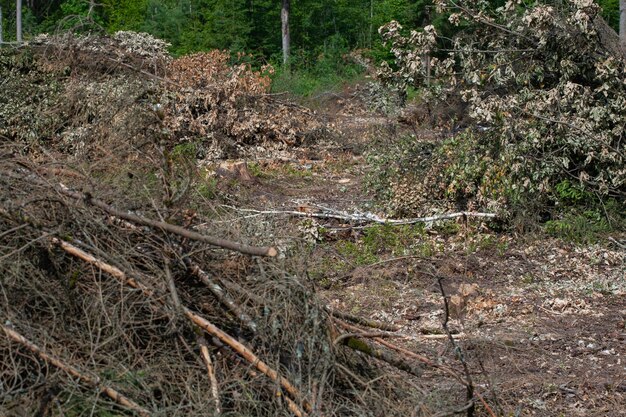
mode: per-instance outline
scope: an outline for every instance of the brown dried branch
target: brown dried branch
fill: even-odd
[[[120,405],[134,411],[143,417],[148,417],[152,414],[147,410],[115,389],[104,385],[100,378],[96,376],[90,376],[71,365],[65,363],[59,359],[45,352],[35,344],[27,339],[15,330],[5,325],[0,324],[0,326],[7,336],[14,341],[21,344],[29,350],[37,355],[43,360],[77,378],[86,384],[97,387],[103,393]]]
[[[83,201],[87,204],[98,208],[115,217],[129,221],[133,223],[149,227],[171,233],[193,240],[207,243],[211,245],[216,246],[250,255],[274,257],[278,253],[276,249],[272,247],[257,247],[201,234],[181,227],[163,222],[150,219],[134,214],[123,211],[110,206],[102,201],[92,197],[90,194],[71,190],[66,187],[62,186],[54,188],[62,194],[75,199]],[[25,166],[29,169],[32,168]]]
[[[295,399],[301,402],[304,409],[309,413],[312,409],[311,405],[306,400],[302,399],[302,396],[298,389],[294,386],[285,378],[279,375],[277,371],[272,368],[253,353],[250,349],[220,329],[204,318],[196,314],[184,306],[185,313],[190,320],[208,333],[214,336],[237,352],[242,357],[273,381],[279,384],[288,393]]]
[[[214,366],[210,355],[207,343],[204,337],[200,336],[198,339],[198,343],[200,347],[201,355],[206,367],[209,378],[211,391],[215,404],[217,414],[221,414],[221,407],[219,395],[217,379],[216,379]]]
[[[453,370],[448,367],[438,364],[423,356],[391,343],[388,341],[380,337],[374,337],[373,340],[382,345],[419,361],[429,366],[440,370],[446,373],[462,384],[467,386],[467,382]],[[336,323],[348,330],[358,332],[363,330],[339,320],[335,320]],[[400,335],[402,337],[406,336]]]
[[[58,190],[65,195],[77,199],[82,200],[87,204],[97,207],[111,215],[131,222],[178,235],[189,239],[207,243],[216,246],[250,255],[275,257],[278,251],[272,247],[255,247],[223,239],[205,235],[186,229],[182,227],[146,218],[135,214],[129,213],[113,208],[102,201],[94,198],[88,194],[78,192],[67,189]]]
[[[466,385],[467,393],[467,401],[472,404],[467,410],[467,416],[472,417],[474,414],[474,406],[473,402],[474,392],[474,386],[468,366],[462,351],[456,342],[448,327],[449,315],[449,307],[448,300],[443,286],[443,282],[444,277],[438,276],[437,280],[444,303],[444,321],[442,322],[442,326],[463,367],[467,383]]]
[[[341,343],[345,340],[351,338],[369,338],[378,339],[384,337],[399,337],[403,338],[403,335],[393,335],[389,333],[381,332],[365,333],[367,332],[357,332],[353,333],[348,333],[342,334],[336,338],[333,343],[335,345]]]
[[[348,337],[339,341],[343,345],[389,364],[396,368],[415,376],[421,376],[420,370],[409,363],[385,350],[377,348],[363,340],[361,340],[357,337],[353,336]]]
[[[128,275],[116,267],[101,261],[90,254],[69,243],[56,238],[52,238],[51,241],[60,247],[68,253],[85,261],[95,266],[104,272],[116,278],[125,284],[133,288],[141,290],[144,295],[151,297],[154,295],[154,291],[137,282],[136,280],[127,276]]]

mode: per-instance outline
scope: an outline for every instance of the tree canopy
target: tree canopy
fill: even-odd
[[[280,27],[280,1],[272,0],[101,0],[97,2],[86,0],[53,0],[37,1],[23,1],[23,25],[26,38],[40,33],[79,27],[83,27],[87,17],[106,31],[130,30],[147,32],[171,43],[171,52],[177,55],[213,49],[226,49],[236,52],[245,52],[266,60],[278,58],[281,50]],[[389,21],[395,20],[408,27],[422,26],[427,23],[434,23],[436,27],[448,25],[446,19],[435,16],[432,0],[338,0],[334,1],[312,0],[292,0],[290,21],[293,58],[305,63],[332,49],[375,48],[381,44],[376,29]],[[5,41],[15,38],[15,0],[0,0],[4,18],[3,32]],[[619,0],[600,0],[604,15],[610,25],[617,29],[619,22]],[[502,0],[489,0],[494,7],[501,6]]]

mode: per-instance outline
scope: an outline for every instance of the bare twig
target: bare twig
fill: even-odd
[[[439,369],[452,377],[462,384],[467,386],[467,382],[453,370],[448,367],[438,364],[423,356],[393,344],[379,337],[374,337],[373,340],[380,344],[421,362],[431,367]],[[347,323],[337,320],[336,323],[345,328],[351,331],[359,331],[360,329]]]
[[[353,333],[348,333],[342,334],[335,338],[333,344],[336,345],[343,342],[345,340],[351,338],[374,338],[376,339],[384,337],[396,337],[403,338],[403,335],[394,335],[389,333],[379,332],[368,333],[364,332],[357,332]]]
[[[247,328],[254,332],[257,332],[257,325],[249,315],[243,311],[241,307],[235,303],[235,301],[225,292],[223,288],[212,279],[212,277],[189,259],[185,257],[184,261],[190,271],[204,283],[220,302],[226,306]]]
[[[148,410],[142,407],[132,400],[125,396],[115,389],[105,385],[99,377],[95,376],[90,376],[71,365],[65,363],[59,359],[45,352],[35,344],[27,339],[19,333],[6,325],[0,324],[2,329],[9,338],[22,345],[45,361],[75,377],[87,384],[98,388],[103,393],[123,407],[133,410],[143,417],[148,417],[152,414]]]
[[[170,262],[166,255],[163,253],[164,266],[164,270],[167,283],[171,296],[173,306],[175,311],[176,316],[177,320],[182,313],[182,305],[171,271],[170,266]]]
[[[242,357],[273,381],[279,384],[294,398],[300,400],[304,409],[309,413],[312,409],[311,405],[307,401],[303,399],[298,389],[294,386],[285,378],[279,375],[277,371],[270,367],[250,350],[250,349],[223,331],[204,318],[198,315],[186,307],[184,309],[185,313],[190,320],[208,333],[214,336],[237,352]]]
[[[348,313],[333,309],[329,305],[324,308],[333,316],[356,323],[367,327],[390,331],[397,331],[401,329],[398,326],[373,320],[358,316],[352,315]]]
[[[201,355],[206,367],[209,378],[211,390],[212,395],[215,402],[216,410],[217,414],[221,414],[221,407],[218,388],[218,385],[213,364],[209,351],[206,340],[202,336],[198,336],[198,343],[200,347]]]
[[[445,411],[434,415],[434,416],[431,417],[448,417],[452,416],[456,414],[461,414],[467,411],[471,408],[473,407],[473,401],[469,401],[469,402],[464,405],[466,406],[461,407],[461,408],[449,411]]]
[[[188,319],[211,335],[216,337],[222,342],[229,346],[242,357],[273,381],[277,383],[296,400],[300,402],[306,411],[310,412],[312,408],[308,401],[304,400],[298,389],[287,379],[279,375],[277,371],[272,368],[263,361],[244,345],[214,325],[206,319],[200,316],[185,306],[181,306],[182,311]],[[142,289],[145,295],[149,296],[154,293],[130,278],[122,271],[97,259],[91,255],[65,242],[55,239],[53,241],[69,253],[82,259],[106,272],[121,281],[134,288]]]
[[[403,371],[415,376],[421,376],[421,371],[411,364],[385,350],[377,348],[363,340],[361,340],[357,337],[351,335],[343,340],[340,340],[341,344],[350,348],[387,363]]]
[[[448,337],[463,367],[466,379],[467,399],[468,403],[473,403],[467,410],[467,416],[472,417],[474,414],[474,405],[473,401],[474,393],[474,387],[470,372],[462,351],[456,342],[448,327],[449,315],[449,309],[448,300],[442,282],[444,278],[439,276],[437,280],[444,303],[444,321],[442,322],[442,326]]]
[[[134,279],[127,276],[128,275],[116,267],[101,261],[90,254],[69,243],[56,238],[52,238],[51,241],[70,254],[83,260],[95,266],[104,272],[118,279],[118,280],[131,287],[142,291],[146,296],[151,297],[154,295],[154,291],[139,283]]]

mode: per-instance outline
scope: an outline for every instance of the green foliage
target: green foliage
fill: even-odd
[[[347,44],[343,38],[335,37],[327,47],[316,49],[316,56],[299,50],[293,55],[288,68],[276,65],[277,70],[272,78],[272,92],[289,92],[298,97],[311,97],[326,91],[332,91],[345,84],[356,80],[362,75],[363,69],[347,58],[349,52]]]
[[[582,212],[571,212],[556,220],[549,220],[545,225],[545,230],[549,235],[578,243],[592,243],[597,241],[601,235],[613,230],[603,213],[598,210],[586,210]]]
[[[103,9],[107,20],[107,29],[110,33],[122,30],[138,31],[142,30],[147,15],[148,5],[148,0],[138,0],[134,1],[120,0],[105,0]]]
[[[82,27],[88,31],[103,26],[109,33],[122,30],[143,31],[169,42],[174,56],[213,49],[227,49],[233,52],[246,52],[258,58],[261,63],[277,58],[281,50],[280,15],[281,2],[269,0],[160,0],[104,0],[96,2],[90,18],[98,25]],[[376,48],[380,46],[380,40],[376,32],[378,27],[393,18],[408,23],[414,20],[420,6],[409,0],[339,0],[331,2],[316,0],[293,0],[290,19],[293,64],[297,67],[310,69],[320,79],[319,71],[326,73],[333,68],[323,68],[317,63],[320,56],[331,51],[331,55],[322,60],[327,67],[334,60],[339,63],[343,60],[340,55],[333,55],[332,51],[338,50],[338,41],[346,51],[355,48]],[[89,0],[60,0],[52,2],[35,2],[32,8],[24,6],[24,30],[27,35],[76,28],[84,23],[90,6]],[[14,35],[14,1],[2,0],[5,40]]]
[[[371,149],[365,154],[369,169],[365,178],[365,188],[380,200],[389,200],[393,198],[393,185],[399,178],[409,176],[422,166],[426,166],[431,158],[435,145],[430,143],[418,141],[414,135],[404,135],[391,142],[373,143]]]
[[[195,160],[198,148],[197,144],[193,142],[188,142],[184,143],[181,143],[174,146],[171,153],[170,157],[174,160]]]
[[[620,18],[619,1],[621,0],[597,0],[597,3],[601,6],[602,10],[602,15],[607,22],[611,27],[617,31],[619,30],[619,16]]]
[[[557,198],[567,204],[579,204],[585,200],[594,198],[590,193],[585,191],[580,185],[574,184],[569,180],[563,180],[555,186],[555,190]]]
[[[123,30],[144,31],[170,42],[175,55],[214,49],[228,49],[239,52],[244,51],[266,60],[279,54],[281,48],[280,25],[280,2],[273,0],[131,0],[102,0],[96,2],[91,17],[95,23],[110,32]],[[410,26],[433,24],[438,32],[449,38],[459,30],[448,22],[448,14],[435,14],[433,0],[338,0],[331,2],[316,0],[292,0],[291,23],[292,49],[295,55],[308,55],[308,65],[316,61],[320,49],[327,49],[339,36],[349,49],[368,48],[369,56],[381,60],[389,58],[387,50],[383,48],[377,33],[378,27],[393,19]],[[89,9],[89,0],[58,0],[33,3],[30,7],[24,2],[23,19],[25,35],[31,35],[75,27],[83,23]],[[15,39],[15,0],[0,0],[4,17],[4,40]],[[618,0],[599,0],[604,16],[613,27],[617,28],[619,15]],[[492,0],[488,2],[490,9],[503,5],[504,0]]]
[[[429,256],[433,254],[435,250],[429,243],[422,243],[421,240],[425,233],[423,224],[413,225],[403,225],[375,224],[365,229],[362,236],[355,242],[345,240],[338,243],[337,248],[338,253],[349,260],[360,266],[367,265],[377,262],[385,255],[400,256],[415,254]]]
[[[198,195],[207,200],[213,200],[217,198],[218,194],[218,180],[214,177],[205,176],[205,178],[198,182],[196,188]]]

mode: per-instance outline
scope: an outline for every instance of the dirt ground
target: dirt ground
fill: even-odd
[[[306,256],[309,274],[330,304],[344,311],[398,325],[406,338],[397,343],[432,360],[462,369],[442,328],[444,307],[437,277],[441,277],[450,306],[450,327],[465,356],[478,392],[497,416],[626,416],[626,252],[612,241],[583,247],[540,235],[524,236],[493,232],[486,224],[472,220],[467,223],[451,221],[414,230],[403,237],[404,251],[382,245],[366,248],[365,230],[337,221],[291,217],[290,221],[300,233],[297,237],[306,241],[305,249],[290,256]],[[399,134],[381,118],[353,108],[345,114],[335,109],[328,122],[340,132],[338,141],[296,149],[287,157],[266,159],[251,163],[254,181],[238,183],[238,205],[265,211],[305,210],[318,205],[348,212],[368,210],[373,207],[372,197],[365,191],[364,178],[369,169],[364,153],[373,134]],[[422,385],[432,390],[441,378],[435,369],[425,369]],[[267,214],[266,219],[281,218],[281,214]],[[490,415],[482,407],[478,415]]]

